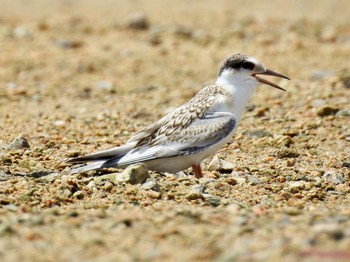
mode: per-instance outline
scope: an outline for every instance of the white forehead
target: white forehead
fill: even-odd
[[[266,68],[260,61],[253,57],[248,57],[246,60],[251,62],[255,64],[256,65],[255,70],[266,70]]]
[[[256,58],[252,57],[248,57],[246,60],[251,62],[255,64],[256,65],[261,65],[260,60],[259,62]]]

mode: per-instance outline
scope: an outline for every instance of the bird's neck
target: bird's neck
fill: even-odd
[[[232,95],[232,113],[240,120],[244,112],[246,106],[256,87],[258,82],[253,78],[247,78],[246,76],[237,74],[237,75],[231,74],[224,72],[218,77],[217,82],[215,83],[227,89]]]

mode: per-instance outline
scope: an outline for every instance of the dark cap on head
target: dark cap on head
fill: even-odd
[[[241,68],[242,68],[243,63],[246,62],[249,57],[249,56],[238,53],[236,53],[232,55],[225,59],[220,68],[219,75],[226,69],[227,69],[231,68],[237,70]]]

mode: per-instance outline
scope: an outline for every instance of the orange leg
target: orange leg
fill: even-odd
[[[194,172],[196,178],[202,178],[203,176],[203,174],[201,168],[199,164],[195,164],[197,165],[192,165],[192,168]]]

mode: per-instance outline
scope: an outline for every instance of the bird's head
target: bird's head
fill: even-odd
[[[219,74],[219,79],[220,79],[233,84],[240,83],[244,86],[245,83],[250,83],[250,85],[255,87],[261,84],[266,84],[284,91],[286,90],[276,84],[262,78],[257,75],[266,75],[278,77],[290,80],[289,78],[283,75],[268,69],[260,62],[256,59],[249,56],[236,53],[225,59],[220,69]]]

